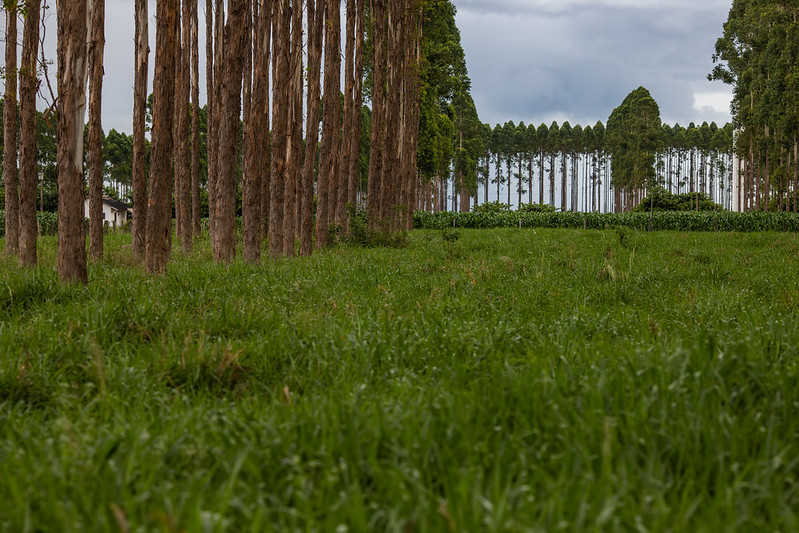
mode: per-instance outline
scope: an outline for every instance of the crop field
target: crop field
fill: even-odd
[[[206,239],[191,256],[176,252],[165,276],[149,276],[132,260],[129,234],[108,234],[105,261],[90,264],[88,288],[57,283],[55,237],[40,238],[40,268],[20,271],[14,259],[0,257],[0,531],[797,531],[799,516],[799,235],[791,232],[646,232],[621,227],[607,230],[528,228],[414,230],[406,248],[363,249],[345,244],[307,258],[214,266]]]

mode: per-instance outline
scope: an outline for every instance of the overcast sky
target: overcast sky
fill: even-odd
[[[732,0],[453,0],[458,9],[457,20],[472,82],[472,92],[481,120],[493,125],[511,120],[537,124],[568,120],[571,124],[592,125],[598,120],[605,121],[629,92],[640,86],[647,87],[659,105],[663,121],[669,124],[714,121],[721,125],[731,120],[729,109],[731,89],[724,84],[706,81],[711,69],[715,40],[720,37]]]
[[[604,121],[629,92],[641,85],[649,89],[660,106],[662,119],[670,124],[709,121],[729,122],[730,89],[722,84],[707,81],[715,41],[721,34],[732,0],[453,0],[458,10],[457,18],[473,87],[473,95],[481,120],[493,124],[509,121],[539,124],[568,120],[575,126]],[[133,72],[133,0],[106,0],[107,10],[103,128],[131,132]],[[55,16],[50,17],[46,48],[48,57],[55,59]],[[155,2],[150,0],[151,70],[155,52]],[[204,80],[204,0],[200,0],[201,76]],[[205,104],[204,85],[202,81],[201,105]],[[55,84],[54,65],[50,77]]]

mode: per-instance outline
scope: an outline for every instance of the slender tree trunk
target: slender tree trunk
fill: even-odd
[[[25,266],[34,266],[37,261],[37,222],[36,217],[37,155],[36,127],[37,57],[39,41],[40,0],[28,0],[26,11],[20,80],[20,134],[19,189],[19,264]]]
[[[88,283],[84,216],[83,133],[86,107],[87,59],[88,16],[90,12],[90,3],[85,0],[58,0],[58,42],[57,46],[58,66],[58,138],[57,148],[58,182],[58,267],[59,279],[64,282]]]
[[[324,20],[324,0],[307,0],[308,52],[308,81],[307,106],[308,112],[305,154],[302,177],[301,194],[301,206],[300,249],[302,255],[311,255],[313,248],[313,204],[314,170],[318,145],[321,86],[320,81],[321,72],[322,40]]]
[[[222,86],[224,82],[224,66],[225,46],[224,35],[225,13],[223,0],[216,0],[215,5],[214,36],[214,56],[213,75],[214,81],[210,98],[214,100],[214,109],[212,130],[214,135],[209,135],[209,146],[213,146],[213,152],[210,157],[209,166],[213,163],[213,172],[209,174],[208,180],[209,186],[209,231],[211,242],[214,242],[219,215],[218,209],[219,205],[218,189],[219,176],[223,162],[220,154],[221,148],[221,123],[224,111]]]
[[[191,48],[191,57],[192,77],[191,81],[192,101],[191,128],[191,186],[192,198],[191,202],[192,208],[192,235],[195,239],[201,235],[201,219],[200,168],[200,132],[199,79],[198,0],[190,0]]]
[[[367,192],[368,212],[372,223],[383,217],[380,206],[381,200],[381,182],[383,171],[383,164],[385,145],[385,110],[386,106],[385,69],[385,0],[371,0],[371,13],[374,25],[373,40],[374,57],[373,64],[373,78],[374,82],[372,102],[372,126],[370,152],[370,159]],[[320,189],[322,177],[320,173]]]
[[[317,215],[315,248],[320,249],[328,247],[328,237],[329,225],[335,213],[335,204],[338,180],[336,159],[339,155],[341,122],[340,117],[340,8],[338,2],[327,0],[325,13],[326,25],[324,40],[325,50],[323,112],[324,111],[317,193]]]
[[[403,64],[404,81],[403,102],[402,100],[404,129],[403,136],[402,161],[402,190],[400,204],[407,207],[402,225],[408,231],[412,229],[418,179],[417,162],[420,113],[420,75],[422,22],[423,20],[422,7],[418,1],[411,1],[406,9],[405,56]],[[465,204],[468,205],[472,194]],[[475,199],[478,192],[475,188]]]
[[[354,122],[355,110],[355,97],[354,93],[355,75],[355,31],[357,15],[356,6],[356,0],[346,0],[346,24],[344,74],[345,82],[343,102],[343,135],[341,144],[340,165],[340,179],[337,194],[335,220],[339,225],[346,226],[346,205],[348,201],[349,191],[352,178],[350,174],[352,167],[350,163],[353,156],[352,146],[355,141]]]
[[[363,90],[364,54],[365,20],[365,0],[356,0],[357,5],[355,66],[353,92],[353,107],[351,135],[349,177],[347,203],[356,205],[358,200],[358,192],[360,181],[360,159],[362,116]]]
[[[160,0],[157,4],[156,47],[152,120],[152,141],[145,258],[146,271],[153,273],[164,273],[170,256],[171,218],[171,196],[173,180],[173,153],[172,120],[174,116],[175,72],[178,0]]]
[[[342,166],[340,160],[342,153],[342,124],[341,87],[341,34],[340,1],[328,1],[326,21],[327,29],[325,37],[325,77],[324,96],[325,100],[324,109],[324,131],[328,131],[332,135],[330,139],[331,145],[330,150],[327,154],[327,165],[319,168],[327,169],[329,182],[327,216],[327,225],[334,222],[340,229],[342,221],[337,218]],[[322,153],[325,154],[324,139]],[[328,75],[328,69],[335,75]],[[326,112],[329,106],[331,113]]]
[[[403,21],[401,16],[403,0],[388,0],[387,34],[386,91],[385,151],[381,183],[382,191],[381,209],[385,218],[391,219],[392,225],[396,224],[397,212],[399,183],[398,176],[400,169],[400,137],[402,114],[401,116],[402,50]]]
[[[262,60],[264,41],[262,33],[262,13],[261,0],[253,0],[252,5],[252,49],[250,53],[252,58],[252,89],[250,93],[247,126],[245,130],[247,148],[245,152],[245,170],[242,180],[243,255],[244,260],[255,264],[260,262],[261,222],[261,182],[263,175],[259,162],[259,137],[267,137],[263,117],[267,111],[264,107],[264,66]]]
[[[228,14],[224,30],[224,67],[223,72],[221,109],[219,124],[219,162],[217,187],[218,213],[217,226],[212,240],[215,262],[230,262],[235,258],[236,200],[238,157],[238,145],[241,104],[242,79],[244,56],[246,0],[228,0]]]
[[[17,163],[17,16],[16,6],[12,4],[6,11],[5,82],[4,107],[4,168],[5,210],[5,250],[8,256],[17,254],[19,249],[19,179]]]
[[[289,215],[284,210],[287,166],[288,138],[288,119],[290,103],[289,87],[290,83],[290,25],[291,17],[289,0],[274,0],[274,20],[275,32],[273,40],[274,69],[272,95],[273,100],[272,159],[269,237],[270,256],[278,257],[284,252],[284,217]]]
[[[177,208],[176,215],[180,222],[178,229],[178,237],[184,252],[190,251],[192,245],[191,192],[192,183],[191,120],[191,9],[189,4],[190,0],[182,0],[181,27],[181,42],[178,49],[180,60],[175,63],[181,65],[176,77],[178,88],[176,95],[176,105],[178,109],[178,124],[179,136],[177,140],[178,148],[176,155],[176,166],[178,186],[176,193],[176,208],[179,207],[179,215]]]
[[[148,58],[149,49],[148,44],[148,29],[147,0],[135,0],[135,64],[133,118],[133,153],[132,172],[134,213],[132,243],[134,257],[141,259],[145,256],[147,208],[148,197],[146,160],[145,125],[147,96]]]
[[[102,108],[103,60],[105,39],[104,34],[104,8],[105,0],[92,0],[92,9],[91,36],[88,49],[89,59],[89,144],[88,148],[90,240],[89,255],[96,260],[103,260],[103,221],[102,217],[103,175],[103,136],[101,116]]]
[[[296,241],[298,222],[298,191],[302,169],[302,160],[303,68],[302,36],[303,32],[302,21],[302,0],[292,0],[289,99],[289,135],[287,160],[287,169],[285,187],[285,202],[283,252],[287,257],[293,257],[296,252]]]
[[[272,168],[272,155],[270,125],[270,119],[271,113],[269,88],[270,84],[270,67],[272,60],[271,48],[272,38],[272,25],[275,0],[257,0],[261,3],[259,11],[262,17],[260,35],[263,42],[262,51],[259,57],[263,71],[262,88],[258,90],[263,96],[262,111],[261,118],[263,122],[261,128],[263,134],[258,136],[259,144],[259,153],[263,159],[259,167],[261,175],[260,179],[261,189],[260,197],[261,201],[261,239],[266,239],[269,233],[270,215],[270,205],[271,197],[270,188]]]
[[[215,124],[216,106],[214,99],[215,66],[214,41],[215,34],[214,29],[215,11],[212,0],[206,0],[205,5],[206,66],[206,187],[209,207],[208,222],[209,236],[213,233],[211,229],[213,222],[210,211],[211,207],[210,203],[216,167],[215,162],[215,152],[216,133]]]

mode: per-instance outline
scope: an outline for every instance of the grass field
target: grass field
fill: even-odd
[[[128,235],[109,235],[106,261],[90,265],[89,288],[59,285],[54,270],[55,238],[41,239],[41,269],[20,272],[14,260],[0,258],[0,531],[797,531],[799,522],[799,235],[791,233],[643,233],[632,230],[499,230],[415,231],[406,249],[361,249],[343,246],[306,258],[214,267],[206,242],[191,256],[176,255],[165,277],[148,276],[131,261]]]

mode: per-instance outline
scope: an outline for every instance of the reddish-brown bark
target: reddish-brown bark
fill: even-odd
[[[324,21],[324,2],[320,0],[307,0],[307,25],[309,29],[308,42],[308,81],[307,106],[308,113],[306,143],[300,197],[301,195],[300,251],[302,255],[310,255],[313,250],[313,207],[314,173],[318,144],[321,85],[320,78],[321,74],[322,40]]]
[[[134,213],[132,242],[133,254],[135,258],[143,258],[145,254],[147,209],[147,182],[145,130],[148,66],[148,31],[147,0],[135,0],[135,21],[134,54],[135,64],[133,116],[133,153],[132,172]]]
[[[5,80],[4,109],[4,173],[5,205],[5,251],[9,256],[17,254],[19,247],[19,201],[17,155],[17,16],[16,9],[12,4],[6,13]]]
[[[39,40],[40,0],[29,0],[26,6],[26,11],[20,79],[20,138],[19,181],[19,264],[33,267],[37,261],[37,231],[36,208],[37,168],[36,113],[36,95],[38,83],[36,74]]]
[[[90,240],[89,255],[96,260],[101,260],[103,256],[103,211],[102,206],[103,184],[103,155],[102,150],[103,136],[101,115],[102,108],[103,62],[105,39],[104,35],[105,15],[105,0],[92,0],[92,12],[91,33],[88,51],[89,57],[89,132],[88,145],[89,198]]]
[[[245,26],[246,0],[228,0],[228,14],[224,29],[224,64],[223,68],[221,110],[219,118],[219,158],[217,188],[217,217],[216,227],[211,239],[215,262],[231,262],[235,257],[236,203],[236,183],[238,163],[238,144],[241,102],[242,77],[244,61]]]
[[[59,0],[57,4],[58,16],[58,41],[57,46],[58,68],[58,137],[57,148],[58,182],[58,274],[61,282],[76,282],[84,284],[88,283],[84,216],[83,129],[86,106],[87,60],[87,0]]]
[[[317,194],[316,249],[327,248],[330,223],[334,221],[338,182],[338,161],[341,139],[340,91],[340,7],[338,2],[328,1],[325,10],[326,27],[324,41],[324,74],[323,119]]]
[[[201,234],[200,161],[200,126],[199,117],[200,113],[199,98],[199,53],[198,30],[198,0],[190,0],[191,34],[191,59],[192,77],[191,81],[192,101],[192,116],[191,129],[192,141],[191,156],[192,228],[192,236],[196,238]]]
[[[272,154],[271,161],[269,242],[270,256],[279,257],[284,252],[284,208],[288,145],[289,84],[290,31],[290,17],[289,0],[275,0],[274,5],[274,28],[273,49],[274,59],[273,66],[274,70],[272,90],[273,100],[273,121],[271,150]]]
[[[171,219],[171,197],[173,181],[173,149],[172,122],[174,114],[175,75],[175,61],[177,41],[177,20],[178,4],[177,0],[160,0],[157,4],[156,29],[156,51],[154,75],[154,92],[152,118],[152,149],[151,154],[145,260],[146,270],[152,273],[164,273],[170,255]]]

